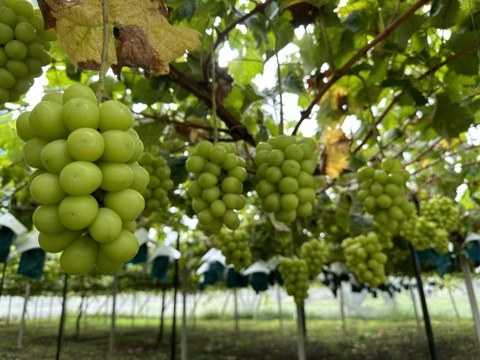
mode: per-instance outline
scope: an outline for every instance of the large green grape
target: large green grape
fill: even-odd
[[[40,205],[33,213],[33,223],[39,231],[39,244],[46,252],[61,252],[60,265],[65,272],[75,275],[88,273],[96,264],[99,271],[111,272],[133,257],[138,250],[139,244],[133,233],[136,227],[135,221],[145,208],[145,200],[139,190],[145,188],[151,177],[136,161],[142,154],[144,147],[132,125],[134,121],[131,113],[125,111],[125,106],[117,101],[110,101],[103,111],[97,106],[95,94],[88,86],[76,84],[67,88],[63,94],[49,94],[29,112],[22,113],[17,120],[17,135],[26,142],[23,150],[26,163],[37,170],[32,173],[29,183],[29,188],[32,199]],[[98,128],[101,120],[104,130]]]
[[[48,65],[51,60],[48,50],[51,46],[50,42],[56,38],[54,29],[44,30],[45,25],[40,10],[34,9],[31,3],[26,0],[0,1],[0,104],[18,101],[21,95],[25,94],[33,84],[34,80],[42,74],[42,66]]]
[[[263,210],[274,214],[276,220],[288,223],[292,222],[298,217],[307,217],[311,214],[316,197],[313,176],[317,160],[316,144],[312,139],[300,137],[283,135],[271,138],[266,142],[262,142],[257,145],[254,160],[257,170],[257,177],[258,183],[256,187],[257,194],[261,198]]]
[[[206,140],[198,144],[189,155],[186,164],[186,170],[193,174],[194,178],[188,188],[188,194],[193,199],[192,206],[200,224],[208,234],[219,233],[224,225],[231,230],[236,230],[240,225],[240,220],[236,211],[242,209],[245,205],[245,200],[243,196],[243,183],[247,177],[244,160],[237,156],[235,146],[227,143],[218,143],[214,145]]]
[[[384,267],[388,257],[382,252],[382,247],[376,232],[371,231],[367,234],[354,237],[349,237],[344,239],[341,244],[344,254],[346,262],[346,266],[352,271],[360,283],[367,283],[371,288],[375,288],[387,282]]]
[[[285,289],[288,295],[293,296],[295,303],[301,303],[304,299],[308,298],[308,290],[309,286],[308,279],[308,267],[307,262],[303,259],[295,257],[293,258],[282,257],[279,262],[279,271],[283,280]]]
[[[362,202],[366,211],[373,216],[375,231],[380,234],[379,238],[383,247],[388,248],[393,247],[392,236],[398,233],[400,224],[408,217],[415,213],[416,209],[413,203],[408,200],[406,183],[410,176],[408,172],[402,168],[400,162],[393,158],[386,157],[381,163],[379,167],[366,165],[358,170],[357,175],[359,182],[359,190],[357,194],[357,199]]]

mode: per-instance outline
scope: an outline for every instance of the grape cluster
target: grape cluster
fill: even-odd
[[[33,84],[33,80],[43,73],[42,67],[50,63],[51,57],[48,51],[50,47],[50,42],[56,39],[55,29],[44,30],[44,22],[40,9],[34,9],[31,3],[26,0],[0,0],[0,104],[18,101],[21,95],[26,93]]]
[[[282,135],[270,138],[267,142],[262,142],[257,144],[254,162],[257,167],[257,177],[258,183],[256,187],[257,194],[261,199],[262,208],[265,212],[273,213],[276,220],[288,223],[294,221],[297,217],[308,217],[312,212],[314,202],[316,198],[313,175],[316,165],[317,152],[315,142],[310,138]]]
[[[344,239],[341,244],[346,261],[346,265],[361,283],[367,283],[371,288],[375,288],[386,282],[386,278],[384,266],[387,260],[387,256],[382,251],[382,246],[376,232],[372,231],[365,235],[361,235],[354,237],[349,237]]]
[[[167,192],[172,190],[174,186],[173,182],[170,178],[171,170],[164,158],[159,156],[155,156],[149,152],[144,152],[138,160],[138,164],[144,168],[150,176],[150,179],[146,188],[142,192],[146,202],[144,211],[141,213],[145,216],[149,216],[153,212],[161,208],[166,208],[170,202]]]
[[[425,250],[432,247],[436,252],[442,254],[448,253],[449,233],[437,223],[428,219],[427,217],[414,215],[410,217],[401,225],[400,234],[406,239],[411,242],[414,247],[418,250]]]
[[[420,212],[427,220],[436,222],[440,228],[444,229],[449,232],[453,231],[459,226],[460,220],[460,211],[451,198],[444,196],[440,195],[436,195],[436,196],[420,202]]]
[[[362,202],[367,212],[373,216],[376,231],[381,232],[381,240],[384,247],[388,248],[393,246],[391,240],[392,236],[398,232],[399,226],[407,217],[415,212],[415,206],[412,202],[408,201],[406,183],[409,178],[409,172],[403,169],[398,161],[392,158],[385,158],[380,164],[380,168],[376,168],[372,166],[365,166],[359,169],[357,175],[359,182],[359,190],[357,194],[357,199]]]
[[[238,229],[232,232],[221,232],[215,236],[216,247],[220,249],[226,260],[226,263],[234,266],[235,271],[239,272],[242,268],[248,268],[251,264],[252,255],[251,254],[248,242],[250,236],[246,230]]]
[[[298,304],[308,297],[308,290],[309,286],[308,279],[308,268],[306,260],[295,257],[293,258],[282,257],[279,262],[279,271],[282,277],[287,294],[294,297],[294,301]]]
[[[109,273],[115,271],[136,254],[139,244],[133,233],[136,228],[136,219],[144,209],[145,201],[141,193],[148,183],[150,175],[136,162],[143,151],[143,144],[132,127],[134,120],[130,110],[119,102],[111,100],[97,106],[95,94],[88,86],[76,84],[67,88],[63,94],[48,94],[29,112],[21,113],[16,122],[17,135],[25,142],[23,150],[25,163],[35,169],[30,178],[29,187],[31,198],[40,205],[33,213],[33,222],[39,233],[39,244],[46,252],[61,252],[60,265],[65,272],[74,275],[87,273],[95,266],[102,272]]]
[[[243,183],[247,177],[244,160],[236,155],[236,150],[233,144],[220,142],[214,145],[207,141],[201,141],[190,154],[186,162],[186,170],[193,174],[194,178],[187,189],[189,196],[193,199],[192,207],[196,214],[199,222],[207,234],[215,234],[220,232],[224,224],[231,230],[236,230],[241,223],[235,210],[241,210],[245,205],[245,199],[243,195]]]
[[[308,275],[313,278],[317,277],[322,271],[322,267],[325,261],[327,249],[325,243],[315,239],[303,243],[300,248],[300,257],[306,261],[308,269]]]

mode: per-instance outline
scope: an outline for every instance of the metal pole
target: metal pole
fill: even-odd
[[[172,328],[171,339],[171,360],[176,360],[176,312],[177,296],[179,281],[179,263],[178,259],[175,259],[174,266],[174,287],[173,310]],[[176,249],[180,251],[180,234],[177,237]]]
[[[4,281],[6,270],[7,263],[6,260],[3,266],[2,272],[2,276],[0,282],[0,298],[2,297]]]
[[[464,254],[459,254],[459,260],[462,271],[464,277],[471,309],[475,327],[477,335],[477,339],[480,345],[480,319],[478,307],[476,300],[475,292],[472,283],[472,279],[470,270],[468,266],[467,260]]]
[[[425,327],[430,352],[431,360],[438,360],[436,349],[433,332],[429,315],[422,281],[421,277],[421,273],[420,264],[417,253],[413,245],[409,241],[408,243],[414,268],[416,280],[420,298],[424,321]]]
[[[68,274],[64,274],[64,284],[62,296],[63,296],[62,306],[61,313],[59,329],[59,331],[57,339],[57,347],[56,360],[60,359],[61,350],[63,341],[64,330],[65,326],[66,312],[67,300],[68,278]]]
[[[116,302],[118,291],[118,284],[119,278],[117,272],[116,274],[115,272],[113,281],[112,298],[112,303],[111,322],[109,338],[108,355],[108,359],[111,359],[113,351],[114,345],[115,324],[116,316]]]

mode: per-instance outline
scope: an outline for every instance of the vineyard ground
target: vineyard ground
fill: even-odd
[[[308,322],[307,333],[308,338],[307,349],[308,359],[355,360],[381,359],[402,360],[408,359],[417,360],[430,359],[429,351],[423,327],[419,328],[414,320],[379,319],[375,320],[357,319],[348,319],[345,332],[340,321],[333,319],[313,319]],[[263,320],[241,319],[239,323],[239,332],[235,331],[232,320],[213,320],[197,319],[195,323],[189,323],[187,334],[187,358],[193,360],[292,360],[296,358],[296,327],[294,319],[285,320],[281,329],[278,320]],[[161,344],[157,344],[159,329],[158,325],[145,325],[145,319],[137,319],[136,325],[132,326],[129,319],[119,318],[116,324],[113,350],[109,359],[128,360],[141,359],[163,360],[171,359],[171,323],[170,319],[165,322],[165,330]],[[13,324],[0,326],[0,358],[6,360],[47,360],[56,359],[58,326],[58,322],[41,320],[35,320],[27,324],[22,350],[17,349],[18,327]],[[90,318],[77,335],[74,319],[67,322],[60,359],[65,360],[90,359],[108,359],[109,327],[101,318]],[[436,345],[439,360],[471,360],[479,358],[480,353],[471,322],[467,319],[455,319],[453,320],[433,320]],[[177,335],[176,359],[180,359],[180,330]]]
[[[376,297],[366,293],[352,293],[347,286],[343,288],[345,322],[340,317],[340,297],[334,297],[329,289],[315,286],[306,305],[308,342],[307,347],[308,359],[357,360],[380,359],[385,360],[430,359],[428,344],[421,319],[417,323],[410,291],[405,291],[395,295],[395,302],[383,292]],[[187,351],[189,360],[292,360],[296,358],[296,328],[294,303],[282,291],[272,288],[260,297],[250,289],[239,290],[237,294],[239,331],[235,331],[233,316],[233,291],[208,291],[197,297],[187,297]],[[157,359],[171,359],[172,296],[167,295],[164,332],[161,344],[156,344],[159,333],[160,294],[138,293],[134,294],[119,294],[117,298],[117,316],[113,350],[110,360]],[[61,299],[57,297],[31,297],[28,303],[21,351],[18,349],[19,329],[18,311],[23,307],[23,298],[3,296],[0,300],[0,360],[56,359]],[[480,359],[480,348],[477,342],[466,292],[461,285],[451,290],[453,302],[447,289],[427,288],[427,299],[439,360],[461,360]],[[111,299],[104,296],[87,298],[85,312],[77,324],[80,299],[77,295],[68,298],[68,312],[61,359],[108,359]],[[180,359],[182,302],[180,297],[177,309],[177,358]],[[277,294],[281,296],[282,326],[279,318]],[[421,311],[417,294],[415,301],[420,318]],[[10,307],[9,317],[5,316]]]

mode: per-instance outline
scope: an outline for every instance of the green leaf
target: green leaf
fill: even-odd
[[[175,188],[180,184],[186,181],[189,175],[188,171],[185,168],[185,163],[188,157],[184,156],[177,157],[167,157],[167,163],[171,170],[171,174],[170,177],[174,183]]]
[[[421,16],[422,15],[413,14],[397,27],[394,32],[397,43],[402,49],[405,49],[409,43],[410,38],[417,32],[418,32],[422,25],[426,21],[425,17]]]
[[[430,14],[430,25],[437,28],[446,29],[456,24],[456,18],[458,13],[460,9],[460,4],[458,0],[434,0],[431,7]]]
[[[462,107],[460,103],[453,103],[447,93],[439,93],[436,98],[434,113],[432,117],[433,127],[439,135],[447,139],[450,139],[458,136],[462,132],[466,131],[469,127],[473,119],[473,115],[467,107]]]
[[[239,84],[246,85],[251,83],[253,78],[264,71],[264,63],[257,59],[242,58],[244,59],[234,59],[229,62],[228,66],[229,72],[233,77],[235,82]]]
[[[190,21],[195,13],[195,12],[197,8],[197,4],[196,0],[185,0],[181,2],[183,3],[182,4],[177,10],[177,15],[179,20],[185,19],[188,21]]]
[[[139,126],[135,127],[135,131],[136,130],[145,147],[152,145],[158,145],[160,136],[164,134],[163,133],[164,127],[157,122],[153,122],[140,124]]]
[[[399,87],[406,91],[410,95],[414,101],[415,105],[424,105],[427,103],[427,99],[423,95],[418,89],[414,87],[410,80],[406,79],[390,78],[386,78],[381,84],[382,87]]]

